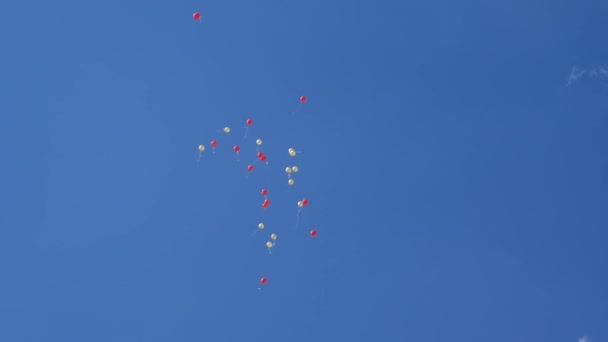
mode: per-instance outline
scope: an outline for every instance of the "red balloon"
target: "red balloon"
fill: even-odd
[[[251,171],[250,172],[254,170],[254,166],[252,165],[248,165],[247,169],[249,170],[247,171]]]
[[[235,145],[233,149],[234,151],[238,153],[240,151],[240,147],[237,145]]]
[[[310,235],[313,239],[314,238],[317,236],[317,231],[313,229],[313,230],[310,231]]]
[[[246,124],[249,126],[252,126],[253,122],[254,121],[250,118],[246,120]]]
[[[267,189],[262,189],[261,194],[264,196],[266,196],[268,193]]]
[[[310,203],[309,202],[307,199],[303,199],[302,201],[302,205],[305,206],[306,206]]]
[[[193,19],[196,20],[200,20],[201,18],[201,14],[198,12],[194,12],[193,15]]]
[[[267,159],[268,158],[264,155],[259,159],[262,161],[266,161]]]
[[[268,280],[267,279],[266,277],[262,277],[260,280],[261,285],[262,284],[266,284]]]
[[[307,97],[305,96],[301,96],[300,99],[301,102],[303,103],[307,101]]]
[[[217,141],[216,140],[212,140],[210,144],[211,144],[212,147],[216,147],[217,145]]]
[[[257,155],[259,159],[263,159],[261,158],[265,155],[264,154],[263,152],[258,152]]]

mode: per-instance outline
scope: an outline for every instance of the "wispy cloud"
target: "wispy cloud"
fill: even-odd
[[[583,336],[584,337],[580,337],[578,340],[578,342],[591,342],[591,341],[587,336]]]
[[[608,77],[608,67],[602,66],[600,66],[589,71],[591,77]]]
[[[582,77],[586,72],[586,70],[578,67],[573,67],[570,73],[568,80],[568,85],[572,84],[575,81]],[[587,341],[583,341],[581,342],[585,342]]]
[[[604,77],[608,78],[608,66],[600,66],[583,68],[574,66],[572,69],[568,78],[567,85],[570,85],[584,76],[587,75],[592,78]],[[588,341],[578,341],[581,342],[590,342]]]

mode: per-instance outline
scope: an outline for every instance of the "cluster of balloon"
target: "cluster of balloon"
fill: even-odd
[[[257,155],[258,159],[263,162],[266,162],[267,166],[268,164],[268,163],[266,155],[262,152],[258,152]],[[255,160],[254,163],[256,162]]]
[[[271,240],[266,243],[266,247],[268,248],[269,253],[271,253],[271,248],[275,246],[277,237],[278,236],[274,233],[270,235],[271,239]]]
[[[267,194],[268,196],[268,191],[266,189],[262,189],[262,191],[261,192],[264,197],[264,202],[263,200],[262,206],[264,209],[268,208],[268,207],[270,203],[270,199],[269,201]]]
[[[296,173],[299,171],[299,167],[294,165],[295,166],[287,166],[285,169],[286,174],[287,172],[288,182],[288,186],[290,187],[294,185],[295,183],[295,181],[293,177],[292,178],[292,173]]]
[[[251,174],[255,169],[255,164],[259,161],[265,163],[268,169],[269,164],[267,155],[260,150],[264,140],[258,137],[255,141],[257,159],[247,165],[247,171]],[[295,183],[294,176],[299,170],[298,166],[292,164],[284,168],[288,179],[288,190],[289,192]],[[306,197],[297,201],[296,227],[297,229],[301,210],[309,205],[309,201]],[[270,255],[273,249],[276,245],[277,237],[277,233],[270,233],[270,239],[264,244]],[[267,188],[262,188],[261,193],[263,197],[262,205],[262,209],[268,209],[270,205],[269,192]],[[255,121],[251,118],[245,119],[243,143],[246,140],[248,133]],[[232,149],[235,155],[236,162],[239,162],[239,155],[241,151],[241,145],[235,144]],[[200,162],[201,157],[206,149],[204,144],[198,145],[198,157],[197,162]],[[302,151],[296,151],[293,147],[288,149],[289,157],[294,158]],[[294,113],[298,111],[307,100],[307,96],[300,96],[298,107]],[[264,276],[260,278],[258,289],[261,290],[261,286],[268,284],[268,278]],[[218,146],[218,141],[214,139],[210,141],[213,154]],[[192,16],[194,20],[200,22],[202,17],[199,12],[194,12]],[[257,231],[263,231],[267,226],[261,221],[257,226]],[[316,238],[318,233],[315,229],[311,229],[308,235],[312,238]],[[225,134],[231,133],[231,128],[227,126],[222,129]],[[216,133],[221,134],[220,129]]]

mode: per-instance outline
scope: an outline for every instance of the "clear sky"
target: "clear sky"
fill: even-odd
[[[364,341],[493,341],[608,341],[608,44],[608,1],[343,1],[157,1],[50,1],[4,1],[0,7],[0,153],[0,340],[9,342],[34,341],[88,342],[245,341],[309,342]],[[259,164],[249,178],[245,166],[256,159],[254,139],[260,137],[270,165]],[[288,192],[286,165],[299,165],[293,190]],[[261,188],[268,188],[272,202],[268,210],[261,209]],[[279,236],[271,256],[264,246],[271,232]],[[296,223],[298,198],[311,200]],[[256,120],[243,140],[246,118]],[[198,163],[197,145],[208,146]],[[301,152],[293,159],[287,155],[289,146]],[[309,99],[295,114],[301,94]],[[195,10],[203,14],[200,24],[191,18]],[[259,292],[258,281],[264,275],[269,281]],[[241,145],[239,162],[230,148]],[[214,138],[219,144],[214,154],[208,143]],[[307,235],[312,227],[320,233],[315,240]],[[226,126],[233,128],[229,135],[216,132]],[[257,223],[266,223],[266,230],[256,233]]]

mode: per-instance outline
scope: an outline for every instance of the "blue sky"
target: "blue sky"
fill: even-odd
[[[0,70],[0,147],[2,154],[0,205],[0,339],[4,341],[290,341],[552,341],[608,341],[608,153],[608,76],[601,71],[608,66],[608,3],[599,1],[423,1],[214,1],[10,1],[0,6],[2,47]],[[254,139],[259,137],[270,162],[247,177],[246,164],[256,159]],[[289,192],[284,166],[299,165],[295,188]],[[279,238],[271,256],[263,245],[273,231]],[[262,211],[260,189],[270,190],[271,207]],[[297,199],[310,199],[296,226]],[[198,164],[196,147],[202,143],[208,147]],[[245,119],[256,120],[243,141]],[[238,143],[242,149],[237,163],[230,148]],[[260,292],[257,288],[261,275],[270,279]],[[300,95],[309,99],[294,115]],[[287,155],[289,146],[301,151],[294,159]],[[215,132],[225,126],[233,128],[229,136]],[[202,13],[201,23],[191,20],[194,10]],[[214,154],[208,144],[213,138],[220,144]],[[320,234],[315,240],[307,236],[313,226]],[[262,220],[268,229],[254,233]]]

